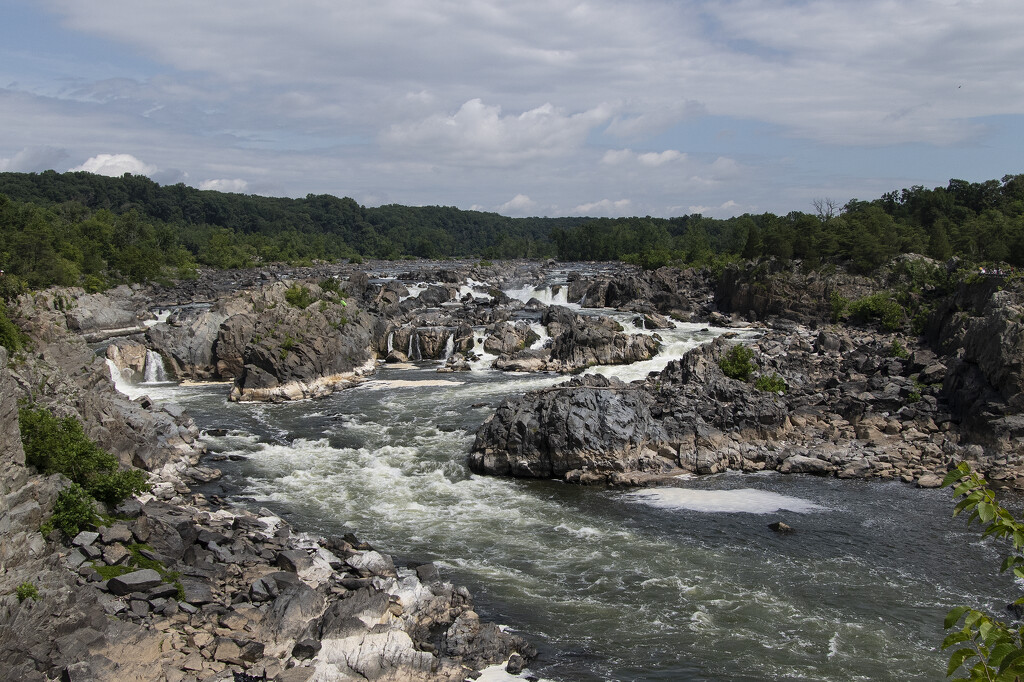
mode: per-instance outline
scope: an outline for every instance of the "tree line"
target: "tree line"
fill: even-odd
[[[1001,262],[1024,267],[1024,174],[978,183],[951,179],[947,186],[928,189],[918,186],[888,193],[872,201],[853,200],[840,208],[828,200],[815,201],[812,212],[794,211],[782,216],[769,213],[714,219],[697,214],[673,218],[512,218],[493,213],[438,206],[361,206],[351,198],[309,194],[301,200],[200,190],[181,184],[162,186],[143,176],[105,177],[84,172],[46,173],[0,173],[0,268],[34,288],[56,284],[81,285],[95,291],[117,283],[192,277],[197,267],[238,268],[265,262],[309,263],[314,260],[479,257],[488,259],[557,257],[562,260],[622,260],[653,268],[669,264],[707,266],[763,257],[802,261],[808,268],[831,263],[868,273],[901,253],[919,253],[943,260],[955,255],[970,262]]]

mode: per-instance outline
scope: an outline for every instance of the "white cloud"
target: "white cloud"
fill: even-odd
[[[637,160],[644,165],[654,167],[663,165],[663,164],[678,160],[685,159],[686,155],[676,150],[668,150],[659,153],[651,152],[637,155]]]
[[[606,151],[601,160],[602,163],[609,165],[618,165],[629,161],[635,158],[635,153],[628,149],[623,149],[621,150],[610,150]]]
[[[479,97],[466,102],[452,115],[436,114],[418,122],[392,125],[383,138],[385,143],[400,154],[428,150],[437,155],[453,157],[462,162],[504,165],[533,159],[563,156],[580,148],[591,130],[609,118],[609,113],[603,106],[570,115],[548,103],[515,115],[502,115],[501,106],[486,105]]]
[[[248,184],[247,180],[235,178],[236,179],[211,179],[200,182],[198,186],[199,190],[213,190],[222,192],[243,193],[248,189]]]
[[[68,156],[66,150],[46,145],[24,147],[9,158],[0,157],[0,171],[9,172],[33,172],[52,169],[56,169],[57,165]]]
[[[598,201],[589,203],[581,204],[575,207],[572,212],[578,215],[613,216],[622,216],[626,214],[632,202],[628,199],[611,200],[609,199],[603,199]]]
[[[99,154],[86,160],[82,165],[68,169],[72,171],[85,171],[100,175],[118,177],[126,173],[130,173],[134,175],[150,175],[158,171],[157,167],[143,162],[131,154]]]
[[[524,194],[517,194],[510,200],[499,206],[497,212],[504,214],[513,214],[520,215],[525,214],[530,211],[536,206],[536,202],[530,199],[530,197]]]
[[[717,206],[710,206],[692,205],[688,207],[689,214],[700,214],[712,217],[727,217],[739,214],[741,208],[740,204],[733,200],[728,200]]]
[[[674,161],[686,160],[687,155],[677,150],[666,150],[662,152],[656,152],[636,153],[629,149],[606,151],[601,160],[603,164],[618,165],[630,162],[635,162],[648,167],[656,167]]]

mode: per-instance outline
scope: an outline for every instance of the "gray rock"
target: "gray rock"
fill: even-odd
[[[794,455],[787,458],[778,469],[780,473],[788,474],[793,473],[803,473],[815,475],[828,475],[833,471],[834,467],[828,462],[817,458],[800,455]]]
[[[200,605],[212,603],[216,601],[216,597],[214,591],[214,586],[209,582],[195,578],[185,577],[180,580],[184,593],[185,601],[194,605]]]
[[[107,582],[107,588],[112,594],[119,595],[126,595],[135,592],[143,592],[152,588],[162,583],[162,579],[159,573],[152,569],[144,569],[111,578]]]
[[[72,545],[80,548],[92,545],[100,535],[99,533],[91,531],[81,531],[72,541]]]
[[[276,560],[277,565],[284,570],[297,573],[311,567],[313,564],[311,557],[305,551],[299,550],[285,550],[278,553]]]
[[[916,482],[917,487],[922,488],[937,488],[941,487],[944,477],[937,474],[924,474]]]

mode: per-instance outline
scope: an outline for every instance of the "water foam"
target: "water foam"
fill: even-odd
[[[683,488],[654,488],[646,490],[628,493],[624,497],[629,501],[663,509],[686,510],[708,513],[738,513],[769,514],[784,510],[799,513],[811,513],[825,508],[809,500],[788,496],[773,492],[746,488],[734,490],[703,490]]]

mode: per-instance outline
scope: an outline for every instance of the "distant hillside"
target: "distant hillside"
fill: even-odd
[[[556,256],[563,260],[623,260],[654,268],[666,264],[717,266],[736,260],[772,257],[784,261],[799,259],[809,268],[832,263],[867,273],[900,253],[919,253],[943,260],[955,255],[969,262],[1002,262],[1024,267],[1024,174],[979,183],[951,180],[946,187],[902,189],[872,201],[853,200],[841,207],[822,199],[811,213],[745,215],[722,220],[695,215],[672,218],[511,218],[491,213],[436,206],[414,207],[395,205],[367,208],[348,198],[312,194],[301,200],[199,190],[182,184],[162,186],[143,176],[105,177],[84,172],[0,173],[0,267],[33,287],[80,284],[97,291],[115,283],[190,276],[198,265],[228,269],[272,261],[302,262],[356,258],[451,257],[507,258]]]

